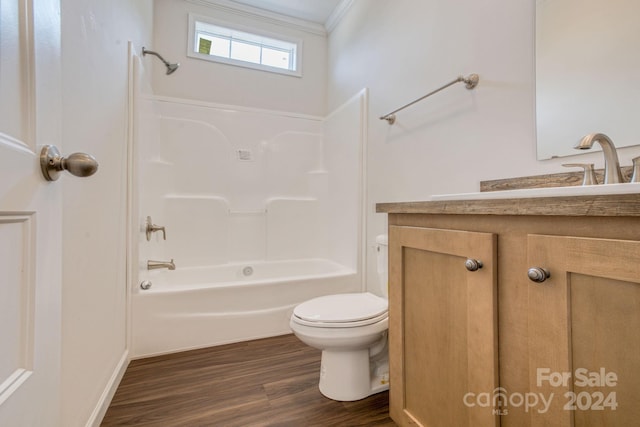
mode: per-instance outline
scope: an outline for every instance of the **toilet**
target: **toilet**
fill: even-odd
[[[319,386],[320,392],[328,398],[339,401],[353,401],[362,399],[389,388],[388,345],[387,337],[388,325],[387,277],[388,265],[388,239],[386,235],[376,237],[378,282],[383,298],[368,292],[331,295],[315,298],[296,306],[290,320],[290,326],[293,332],[301,341],[310,346],[322,350]]]

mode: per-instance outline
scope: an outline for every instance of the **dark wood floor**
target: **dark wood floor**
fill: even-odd
[[[397,426],[388,416],[388,392],[383,392],[357,402],[336,402],[322,396],[318,389],[320,352],[303,344],[293,335],[277,337],[204,349],[133,361],[129,366],[103,421],[102,426],[140,426],[185,427],[208,426],[237,427],[260,426],[322,427],[329,426]]]

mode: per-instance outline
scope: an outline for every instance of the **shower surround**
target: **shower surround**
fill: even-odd
[[[134,251],[138,257],[137,281],[133,279],[131,292],[133,357],[138,357],[289,333],[288,321],[294,306],[314,296],[362,290],[362,234],[364,121],[367,95],[364,90],[326,118],[153,96],[139,89],[139,83],[134,95],[135,120],[134,155],[136,165],[134,211],[139,227]],[[146,270],[147,260],[175,261],[176,271]],[[149,242],[144,231],[147,216],[166,229],[166,241],[161,232],[152,233]],[[144,291],[139,285],[144,280],[151,281],[151,287]]]

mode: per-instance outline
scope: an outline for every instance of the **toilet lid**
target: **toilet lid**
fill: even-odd
[[[318,297],[305,302],[297,306],[294,310],[294,315],[299,318],[310,322],[333,323],[348,323],[361,321],[378,317],[386,313],[388,309],[388,304],[387,300],[370,293],[354,293],[350,294],[341,294]]]

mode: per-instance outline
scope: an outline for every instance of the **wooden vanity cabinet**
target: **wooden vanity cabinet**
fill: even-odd
[[[497,347],[496,234],[423,228],[391,226],[389,230],[389,253],[390,279],[393,291],[389,295],[390,313],[390,345],[393,355],[391,359],[390,380],[393,384],[391,414],[400,425],[447,426],[482,426],[497,425],[497,416],[479,407],[469,408],[461,398],[469,391],[477,393],[496,388],[498,384]]]
[[[542,283],[530,285],[528,310],[530,385],[532,392],[555,396],[548,411],[532,416],[532,426],[625,426],[640,425],[640,241],[540,235],[529,235],[527,241],[528,265],[545,265],[553,274]],[[564,373],[562,380],[551,372]]]
[[[414,205],[406,212],[399,206],[378,209],[389,213],[390,415],[400,426],[608,426],[636,426],[640,421],[640,217],[611,215],[585,216],[554,215],[542,210],[543,215],[443,214],[432,204],[425,209],[434,213],[419,213]],[[528,269],[541,266],[551,274],[540,284],[529,279]],[[465,269],[466,259],[482,260],[483,267],[475,272]]]

